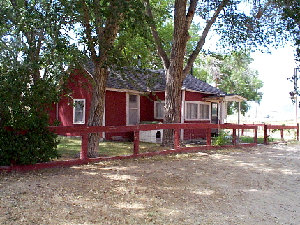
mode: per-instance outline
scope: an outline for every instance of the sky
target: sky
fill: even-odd
[[[293,83],[286,78],[292,77],[294,73],[294,69],[297,65],[294,59],[294,47],[288,45],[277,49],[270,49],[271,53],[267,53],[255,52],[251,54],[251,55],[254,60],[250,67],[257,70],[259,74],[259,78],[264,82],[264,87],[259,91],[263,92],[263,97],[260,105],[256,104],[251,104],[252,107],[247,116],[250,117],[255,117],[261,119],[268,117],[275,118],[279,120],[286,119],[295,119],[295,106],[290,99],[289,92],[293,90]]]

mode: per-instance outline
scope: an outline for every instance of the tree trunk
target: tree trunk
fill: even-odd
[[[102,68],[99,66],[95,65],[95,71],[93,89],[92,98],[88,122],[88,126],[102,126],[103,124],[103,118],[105,103],[105,91],[107,79],[109,72],[106,68]],[[93,158],[100,156],[98,152],[100,135],[99,133],[90,133],[88,139],[88,157]]]
[[[165,100],[165,110],[164,123],[179,123],[181,122],[180,117],[181,101],[182,73],[182,69],[177,67],[171,67],[170,69],[166,70],[166,79]],[[174,131],[172,130],[164,130],[163,137],[163,146],[173,147],[174,145]]]

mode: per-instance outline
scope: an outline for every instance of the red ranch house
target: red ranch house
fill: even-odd
[[[105,110],[103,124],[105,126],[114,126],[135,125],[141,123],[147,123],[155,121],[159,122],[163,122],[164,106],[164,100],[165,78],[163,70],[155,70],[131,68],[121,68],[123,69],[111,71],[107,83],[105,103]],[[198,79],[189,74],[184,81],[182,86],[181,119],[181,123],[223,123],[226,116],[226,101],[241,101],[245,100],[243,97],[235,95],[228,95],[220,90]],[[59,121],[61,126],[85,126],[88,120],[90,104],[91,104],[91,80],[90,78],[93,73],[93,66],[90,62],[84,69],[77,69],[72,72],[66,84],[67,88],[71,91],[71,98],[63,96],[60,101],[50,113],[50,122]],[[141,141],[158,142],[161,140],[161,131],[145,131],[140,134]],[[206,134],[202,131],[187,131],[181,132],[181,139],[204,138]],[[105,139],[132,139],[132,133],[114,133],[112,134],[105,134]]]

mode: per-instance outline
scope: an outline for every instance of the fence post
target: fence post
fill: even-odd
[[[254,143],[258,144],[256,143],[258,143],[257,138],[258,132],[258,128],[256,125],[256,128],[254,130]]]
[[[179,129],[174,129],[174,149],[177,150],[178,150],[180,146],[179,135],[180,137],[179,133]]]
[[[140,140],[139,135],[139,129],[138,131],[134,131],[134,145],[133,154],[135,155],[139,154],[139,144]]]
[[[299,123],[297,123],[297,137],[296,138],[298,142],[299,140]]]
[[[206,145],[211,146],[211,128],[208,128],[206,131]]]
[[[237,138],[236,133],[236,129],[233,129],[232,140],[232,144],[235,145],[237,144]]]
[[[268,125],[264,124],[264,144],[267,145],[268,143],[268,137],[267,126]]]
[[[88,153],[88,134],[84,134],[83,136],[82,134],[82,141],[81,146],[80,159],[83,160],[87,160],[88,158],[87,151]]]
[[[284,136],[284,132],[283,131],[285,130],[281,129],[280,128],[281,141],[284,141],[284,137],[282,136]]]

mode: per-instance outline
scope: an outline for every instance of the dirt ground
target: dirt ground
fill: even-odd
[[[90,165],[42,170],[37,172],[0,174],[0,224],[227,224],[300,224],[300,144],[260,146],[254,148],[216,151],[208,154],[203,153],[185,154],[174,156],[160,156],[146,159],[105,162]]]

